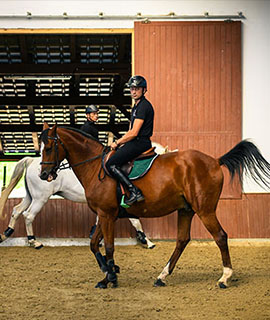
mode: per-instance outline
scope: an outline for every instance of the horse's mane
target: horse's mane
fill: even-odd
[[[97,142],[103,145],[101,142],[90,134],[87,133],[79,129],[73,127],[63,126],[59,126],[57,127],[72,131],[76,132],[80,134]],[[41,141],[45,143],[46,145],[48,142],[48,133],[49,129],[44,129],[46,130],[43,130],[40,136]]]

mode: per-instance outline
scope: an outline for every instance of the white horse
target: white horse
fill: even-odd
[[[52,195],[56,194],[64,198],[72,201],[86,203],[85,193],[83,188],[78,180],[72,170],[60,171],[57,179],[50,182],[40,180],[39,176],[40,164],[41,158],[24,157],[16,164],[9,185],[2,192],[0,200],[0,218],[5,219],[6,216],[3,212],[8,197],[21,178],[25,170],[26,195],[20,203],[16,206],[13,209],[9,224],[3,235],[0,234],[0,243],[6,240],[14,231],[16,222],[21,214],[24,216],[28,241],[30,246],[39,249],[43,247],[42,243],[38,242],[35,238],[32,224],[36,216]],[[147,244],[147,248],[153,248],[156,246],[146,237],[139,219],[133,219],[129,218],[130,222],[136,230],[137,240],[143,244]],[[168,152],[168,147],[164,147],[157,143],[153,142],[153,145],[157,153],[162,154]]]

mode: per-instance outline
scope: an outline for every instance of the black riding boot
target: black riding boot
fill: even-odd
[[[131,205],[136,202],[139,202],[144,200],[144,197],[140,189],[135,186],[121,170],[114,165],[113,164],[110,168],[112,173],[113,173],[113,176],[127,188],[130,193],[130,194],[129,198],[125,197],[125,204],[130,205]]]

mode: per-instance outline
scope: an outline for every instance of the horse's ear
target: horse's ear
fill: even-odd
[[[43,131],[50,128],[49,127],[49,126],[47,122],[44,122],[43,127]]]
[[[51,131],[52,135],[56,137],[56,133],[57,125],[56,123],[52,128]]]

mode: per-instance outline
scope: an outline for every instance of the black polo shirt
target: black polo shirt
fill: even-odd
[[[88,120],[81,126],[80,130],[81,130],[91,135],[95,138],[98,139],[98,130],[94,122]]]
[[[154,114],[154,110],[150,102],[143,96],[138,104],[133,107],[131,115],[131,130],[135,119],[143,119],[144,121],[142,126],[138,134],[138,137],[145,137],[149,138],[152,136],[153,132]]]

